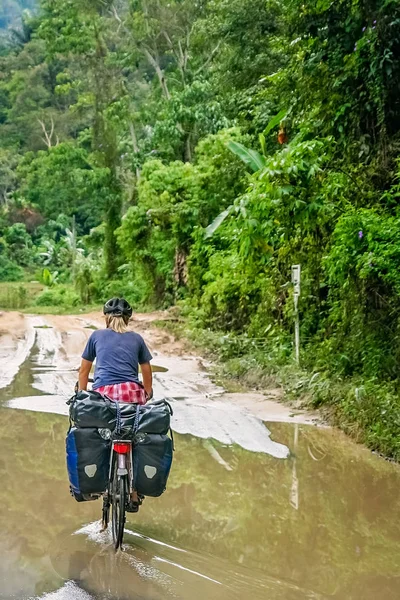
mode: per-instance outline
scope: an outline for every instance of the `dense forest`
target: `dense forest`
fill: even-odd
[[[3,38],[0,56],[0,281],[39,281],[48,286],[36,300],[37,304],[86,304],[100,302],[112,295],[123,294],[137,307],[167,307],[178,302],[241,379],[260,383],[263,375],[285,369],[293,363],[293,287],[290,282],[292,264],[302,264],[300,309],[302,372],[293,386],[309,395],[315,404],[330,403],[345,422],[373,447],[399,457],[400,271],[400,61],[400,4],[395,0],[43,0],[35,14],[23,13],[22,24]]]

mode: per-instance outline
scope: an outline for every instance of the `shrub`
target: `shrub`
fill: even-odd
[[[146,289],[147,283],[143,278],[136,276],[126,277],[122,279],[106,281],[104,279],[100,278],[93,283],[92,290],[94,297],[99,301],[103,303],[112,297],[124,297],[131,305],[136,307],[143,304],[143,300],[146,296],[147,288]]]
[[[4,281],[13,282],[22,280],[24,277],[24,272],[22,268],[17,264],[13,261],[6,257],[2,256],[0,266],[0,281]]]
[[[36,306],[59,306],[68,308],[69,307],[77,307],[80,303],[80,299],[78,294],[74,290],[69,287],[65,286],[56,286],[50,289],[47,289],[40,294],[37,298],[35,302]]]

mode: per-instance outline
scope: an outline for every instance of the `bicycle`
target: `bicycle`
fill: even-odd
[[[132,442],[130,441],[116,439],[112,442],[108,488],[106,492],[103,496],[102,521],[102,530],[107,530],[109,523],[109,515],[111,507],[112,529],[112,533],[115,550],[122,546],[126,516],[126,509],[130,502],[131,494],[133,490],[130,484],[132,480],[133,467],[132,462]]]
[[[103,497],[102,518],[102,532],[108,528],[109,524],[110,508],[111,512],[112,535],[116,552],[122,546],[126,516],[126,510],[131,504],[131,494],[135,491],[132,486],[133,478],[133,445],[132,440],[123,440],[119,439],[121,432],[121,416],[118,403],[116,403],[117,409],[117,424],[115,432],[104,428],[98,430],[102,438],[111,441],[111,445],[109,473],[107,489],[104,493],[91,495],[98,498]],[[138,407],[135,416],[135,424],[133,428],[133,432],[137,430],[139,415]],[[138,495],[138,499],[136,512],[141,504],[144,496]],[[78,384],[75,385],[75,394],[78,390]],[[94,382],[90,378],[88,382]]]

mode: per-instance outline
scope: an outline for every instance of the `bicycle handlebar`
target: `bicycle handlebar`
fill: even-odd
[[[79,389],[79,381],[76,381],[75,388],[75,393],[77,393]],[[88,382],[91,383],[95,382],[94,381],[94,379],[92,378],[88,378]]]

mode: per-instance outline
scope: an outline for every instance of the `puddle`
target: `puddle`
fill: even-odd
[[[168,368],[161,366],[152,364],[151,366],[152,368],[152,372],[155,373],[163,373],[168,372]]]
[[[305,426],[282,424],[270,425],[275,438],[288,445],[294,455],[286,461],[186,435],[177,435],[174,463],[167,491],[160,499],[146,499],[138,515],[128,515],[125,550],[117,556],[113,553],[108,535],[99,533],[100,502],[77,503],[69,496],[64,461],[64,442],[67,420],[61,416],[0,409],[0,471],[2,475],[0,525],[2,534],[0,552],[7,558],[0,571],[0,590],[7,590],[7,598],[37,598],[78,600],[87,598],[118,600],[172,598],[229,600],[250,597],[254,600],[297,600],[331,598],[346,600],[398,600],[400,524],[399,470],[333,432]],[[210,450],[210,445],[224,462],[216,460]]]
[[[232,406],[228,409],[226,404],[215,399],[212,403],[199,397],[199,392],[192,386],[191,398],[179,397],[168,397],[174,412],[171,426],[176,433],[189,434],[205,439],[211,438],[223,444],[239,444],[242,448],[255,452],[264,452],[280,459],[286,459],[290,453],[288,447],[272,440],[270,430],[257,418],[243,408]],[[50,339],[36,339],[31,356],[23,364],[12,385],[5,389],[0,397],[4,399],[8,408],[64,415],[68,415],[67,399],[72,396],[77,376],[75,369],[61,369],[57,367],[59,352],[55,345],[54,335],[58,335],[55,331]],[[161,381],[157,380],[157,373],[168,373],[168,368],[155,365],[154,398],[165,398],[164,388]],[[175,379],[176,387],[182,392],[182,381]]]
[[[400,468],[376,457],[337,432],[301,424],[268,422],[266,426],[243,410],[214,397],[201,396],[206,381],[195,373],[189,385],[165,367],[156,367],[155,388],[161,393],[168,384],[174,408],[175,456],[167,491],[161,498],[146,499],[138,515],[128,515],[124,552],[114,554],[108,533],[99,533],[100,502],[76,503],[69,495],[65,463],[65,435],[68,425],[65,401],[77,376],[62,354],[63,337],[56,331],[38,331],[34,349],[10,385],[0,390],[0,532],[0,600],[205,600],[329,600],[398,600],[400,581]]]

